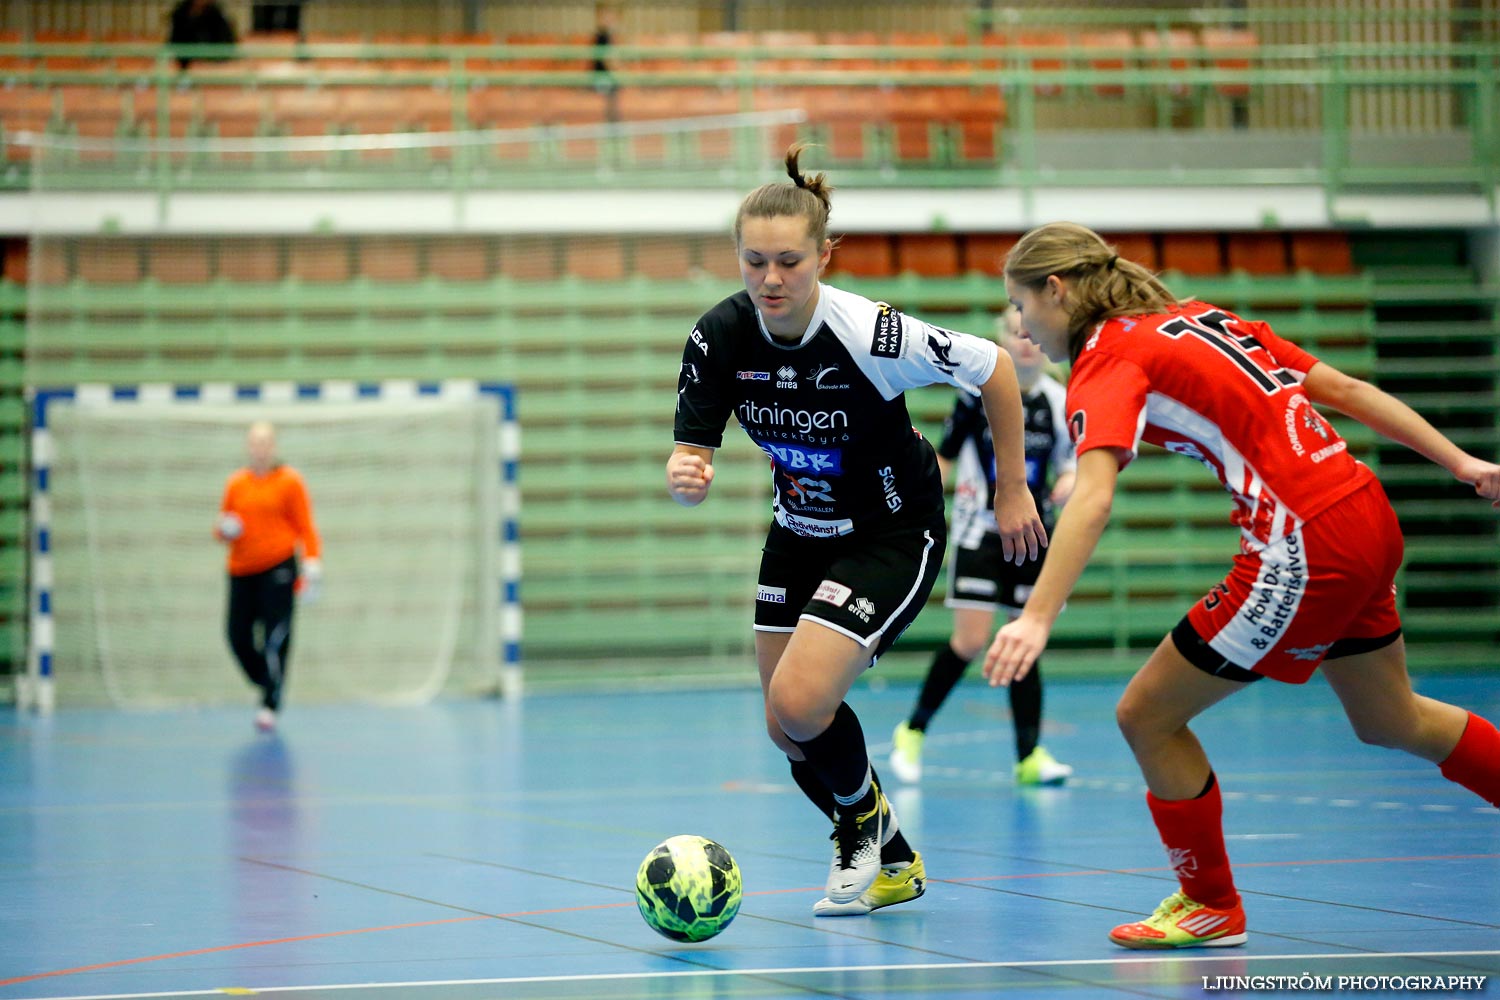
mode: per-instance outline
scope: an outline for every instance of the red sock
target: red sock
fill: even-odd
[[[1216,778],[1210,777],[1209,789],[1195,799],[1169,801],[1159,799],[1147,791],[1147,802],[1183,892],[1192,900],[1217,909],[1229,909],[1239,904],[1239,895],[1235,889],[1222,829],[1222,801]]]
[[[1470,712],[1466,727],[1458,743],[1450,754],[1439,766],[1444,777],[1474,792],[1494,806],[1500,807],[1500,731],[1485,719]]]

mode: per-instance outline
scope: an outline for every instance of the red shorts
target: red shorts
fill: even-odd
[[[1186,622],[1217,658],[1226,665],[1290,683],[1305,683],[1323,659],[1378,648],[1394,640],[1402,628],[1395,602],[1395,577],[1403,557],[1404,545],[1399,523],[1379,482],[1374,480],[1321,513],[1292,534],[1263,547],[1244,542],[1228,577],[1188,612]],[[1174,633],[1180,650],[1199,666],[1216,673],[1183,647],[1182,635]]]

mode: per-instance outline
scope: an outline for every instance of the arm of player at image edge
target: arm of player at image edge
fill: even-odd
[[[1492,507],[1500,510],[1500,466],[1465,452],[1408,405],[1366,381],[1350,376],[1321,361],[1310,368],[1302,387],[1311,401],[1347,415],[1394,442],[1404,445],[1448,471],[1454,478],[1473,487],[1477,495],[1491,502]]]
[[[684,506],[691,507],[700,504],[706,497],[714,476],[713,456],[714,449],[678,443],[674,447],[666,465],[666,476],[669,493],[676,502]]]
[[[321,539],[313,515],[312,504],[305,485],[298,477],[292,497],[291,508],[291,518],[293,529],[297,537],[301,556],[298,567],[297,594],[299,601],[304,604],[314,603],[321,597],[323,581],[323,566],[321,558]]]
[[[994,368],[986,382],[979,387],[982,405],[990,428],[996,465],[994,510],[1001,540],[1003,558],[1018,565],[1029,559],[1037,559],[1048,544],[1047,533],[1028,484],[1026,473],[1023,408],[1013,362],[1005,352],[999,352]]]
[[[1053,540],[1035,586],[1020,616],[999,629],[985,657],[983,672],[991,686],[1005,686],[1025,676],[1046,646],[1053,624],[1093,553],[1108,522],[1123,454],[1112,447],[1088,450],[1079,458],[1073,491],[1055,526]]]

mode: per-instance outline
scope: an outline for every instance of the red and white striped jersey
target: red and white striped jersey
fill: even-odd
[[[1231,518],[1252,545],[1280,538],[1366,483],[1374,475],[1348,453],[1346,442],[1313,407],[1300,384],[1319,359],[1275,334],[1264,322],[1246,320],[1206,303],[1188,300],[1171,312],[1114,318],[1098,325],[1074,364],[1066,396],[1070,430],[1079,455],[1099,446],[1123,449],[1133,458],[1142,440],[1196,459],[1212,470],[1235,501]]]

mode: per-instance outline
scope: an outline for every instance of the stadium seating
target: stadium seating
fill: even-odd
[[[686,512],[660,494],[660,466],[670,445],[670,399],[685,335],[698,314],[737,286],[732,251],[725,236],[591,234],[584,236],[227,237],[194,241],[93,237],[48,243],[37,290],[57,289],[46,321],[68,331],[34,359],[39,376],[48,382],[355,377],[495,377],[517,385],[525,439],[524,517],[529,654],[542,659],[579,655],[604,629],[628,649],[683,650],[705,641],[691,621],[723,621],[720,643],[743,642],[746,591],[767,509],[763,458],[740,435],[727,437],[714,503]],[[1058,629],[1062,643],[1124,647],[1152,642],[1216,578],[1231,543],[1221,489],[1201,468],[1150,452],[1131,469],[1109,534]],[[1377,371],[1369,278],[1265,267],[1267,245],[1289,252],[1307,233],[1223,233],[1194,244],[1213,261],[1246,261],[1243,269],[1195,276],[1193,293],[1265,319],[1346,371],[1369,376]],[[833,256],[837,283],[952,327],[988,335],[1005,294],[994,274],[1015,233],[848,234]],[[938,387],[911,392],[908,404],[917,425],[933,434],[951,405],[951,390]],[[1158,246],[1183,253],[1172,232],[1108,234],[1130,256],[1147,261]],[[902,642],[941,642],[949,620],[937,600]],[[1430,544],[1430,582],[1464,565],[1461,545]],[[3,289],[19,289],[29,266],[19,243],[9,244]],[[1334,259],[1346,234],[1319,234],[1325,259]],[[1355,434],[1355,448],[1374,461],[1370,435]]]

